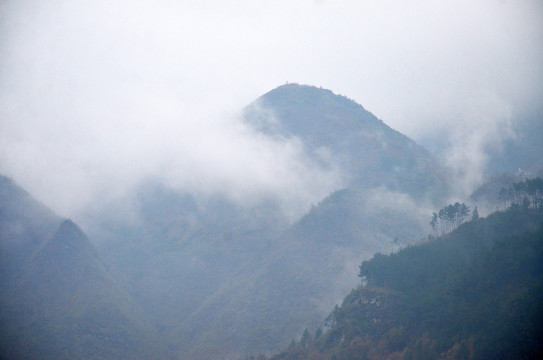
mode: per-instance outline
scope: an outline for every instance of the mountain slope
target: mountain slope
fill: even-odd
[[[65,220],[58,226],[58,218],[30,198],[28,194],[9,181],[4,181],[1,186],[3,194],[10,193],[8,201],[2,201],[1,221],[13,225],[13,219],[18,219],[17,226],[19,234],[34,234],[33,242],[25,241],[26,237],[11,237],[9,232],[2,233],[0,243],[10,245],[14,252],[21,254],[21,262],[14,264],[6,273],[12,281],[0,291],[1,354],[3,358],[18,359],[56,359],[67,358],[80,359],[155,358],[165,358],[166,354],[153,328],[142,311],[111,274],[91,242],[71,220]],[[50,238],[43,238],[51,227],[57,225],[57,230]],[[43,227],[36,232],[32,231],[37,221]],[[14,208],[10,203],[19,204]]]
[[[355,186],[368,188],[384,185],[390,190],[404,192],[416,197],[442,197],[447,190],[447,173],[426,150],[404,135],[392,129],[361,106],[348,98],[334,94],[329,90],[297,84],[286,84],[266,93],[245,109],[245,117],[247,122],[267,135],[287,138],[294,137],[301,139],[309,154],[322,166],[339,165],[347,182],[347,187]]]
[[[426,234],[427,214],[419,210],[420,204],[412,198],[437,200],[446,194],[445,173],[426,151],[406,137],[391,129],[359,105],[330,91],[307,86],[291,84],[276,89],[262,96],[245,110],[245,120],[267,136],[287,138],[294,137],[301,141],[306,152],[318,166],[334,168],[340,167],[348,176],[347,189],[339,189],[321,202],[273,241],[263,257],[249,257],[236,274],[218,288],[180,327],[179,334],[191,340],[179,352],[188,359],[202,359],[219,356],[234,357],[253,352],[267,352],[284,345],[305,327],[315,328],[321,325],[327,310],[356,284],[353,268],[363,259],[380,250],[387,251],[407,240],[418,239]],[[246,329],[251,329],[251,335],[246,335]]]
[[[380,254],[360,265],[360,275],[364,284],[346,297],[342,305],[334,310],[328,320],[331,327],[328,332],[316,339],[307,336],[273,359],[384,359],[502,359],[539,358],[543,352],[543,331],[541,298],[543,290],[543,214],[540,209],[523,209],[519,207],[465,224],[449,235],[417,246],[408,247],[397,253],[386,256]]]
[[[138,221],[134,224],[109,225],[108,238],[99,248],[103,257],[114,266],[116,271],[125,274],[129,281],[131,294],[135,297],[159,329],[160,335],[174,348],[195,346],[193,338],[209,330],[212,325],[202,317],[190,325],[185,325],[209,299],[214,297],[223,285],[237,280],[243,271],[255,272],[256,260],[265,257],[273,241],[288,224],[275,204],[267,203],[249,207],[235,203],[219,195],[204,197],[178,192],[158,183],[148,183],[139,188],[136,199],[131,199],[134,211],[138,214]],[[92,237],[100,238],[103,223],[96,221]]]
[[[321,326],[328,311],[335,304],[356,285],[356,267],[362,259],[366,259],[378,251],[388,252],[405,241],[424,233],[419,216],[412,208],[416,205],[405,196],[381,189],[377,191],[348,189],[339,191],[324,200],[281,235],[264,258],[246,264],[231,280],[224,284],[183,324],[182,337],[190,339],[191,348],[183,351],[189,359],[204,359],[219,353],[231,358],[253,352],[267,352],[285,346],[305,328],[315,329]],[[194,329],[202,329],[200,333]],[[245,333],[250,328],[250,334]]]
[[[53,235],[62,220],[46,207],[32,198],[28,193],[19,187],[10,179],[0,175],[0,279],[0,289],[9,285],[21,278],[21,271],[39,246]]]

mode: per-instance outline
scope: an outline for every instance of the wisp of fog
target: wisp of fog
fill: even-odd
[[[70,216],[97,199],[105,200],[125,194],[147,178],[157,178],[180,190],[207,193],[224,193],[235,200],[256,201],[273,195],[296,214],[342,185],[342,173],[336,169],[319,169],[304,154],[303,144],[297,139],[270,139],[244,125],[239,116],[242,108],[265,92],[289,80],[326,87],[355,99],[391,126],[423,142],[437,134],[449,134],[444,160],[457,171],[467,190],[480,183],[486,162],[485,151],[514,134],[510,128],[517,106],[540,102],[543,83],[543,7],[539,1],[456,1],[411,3],[366,1],[336,3],[331,1],[263,3],[203,1],[101,1],[85,2],[61,0],[40,3],[5,0],[0,5],[0,172],[13,178],[62,215]]]

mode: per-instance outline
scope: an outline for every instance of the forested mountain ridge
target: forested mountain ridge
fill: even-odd
[[[359,275],[363,284],[345,298],[341,307],[336,307],[328,319],[329,331],[315,337],[306,332],[301,340],[272,359],[521,359],[537,359],[543,354],[543,261],[543,209],[515,207],[466,223],[453,232],[432,241],[409,247],[389,255],[378,254],[370,260],[361,263]]]

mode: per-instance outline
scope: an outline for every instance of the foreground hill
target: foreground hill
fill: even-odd
[[[293,343],[289,349],[273,358],[278,359],[537,359],[543,355],[543,258],[543,214],[541,210],[516,207],[467,223],[448,235],[417,246],[411,246],[391,255],[377,255],[371,260],[362,263],[359,274],[363,284],[346,297],[341,307],[337,307],[328,318],[330,330],[316,338],[306,333],[298,343]]]
[[[154,330],[139,307],[112,275],[89,240],[72,221],[60,219],[7,178],[0,177],[0,212],[2,257],[11,261],[3,263],[2,284],[0,295],[0,357],[8,359],[72,359],[165,358],[165,353]]]

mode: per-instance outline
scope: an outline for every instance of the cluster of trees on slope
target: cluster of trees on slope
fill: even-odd
[[[438,213],[434,212],[430,224],[432,227],[435,237],[439,234],[443,234],[451,232],[463,223],[471,213],[471,208],[464,203],[460,203],[456,202],[456,203],[448,205],[440,209]],[[474,210],[474,217],[478,217],[478,212],[476,207]]]
[[[315,336],[305,334],[299,342],[295,342],[286,350],[272,358],[277,360],[308,359],[527,359],[542,358],[543,352],[543,242],[543,212],[539,209],[513,207],[504,212],[498,212],[462,225],[455,232],[417,246],[411,246],[390,255],[377,254],[372,260],[361,263],[359,275],[363,284],[347,296],[341,307],[336,307],[328,319],[329,330]]]
[[[511,206],[520,206],[538,209],[543,207],[543,178],[537,177],[523,180],[524,181],[517,182],[506,188],[502,188],[499,193],[499,200],[503,202],[504,208]]]
[[[501,188],[498,195],[498,199],[503,205],[503,209],[513,206],[521,206],[525,208],[531,208],[538,209],[543,207],[543,179],[539,177],[534,178],[526,178],[518,182],[514,182],[509,186]],[[433,213],[430,223],[432,227],[434,236],[442,235],[453,231],[466,221],[471,213],[472,215],[472,220],[477,219],[479,215],[477,207],[474,208],[472,212],[470,207],[464,203],[457,202],[445,206],[438,211]]]

